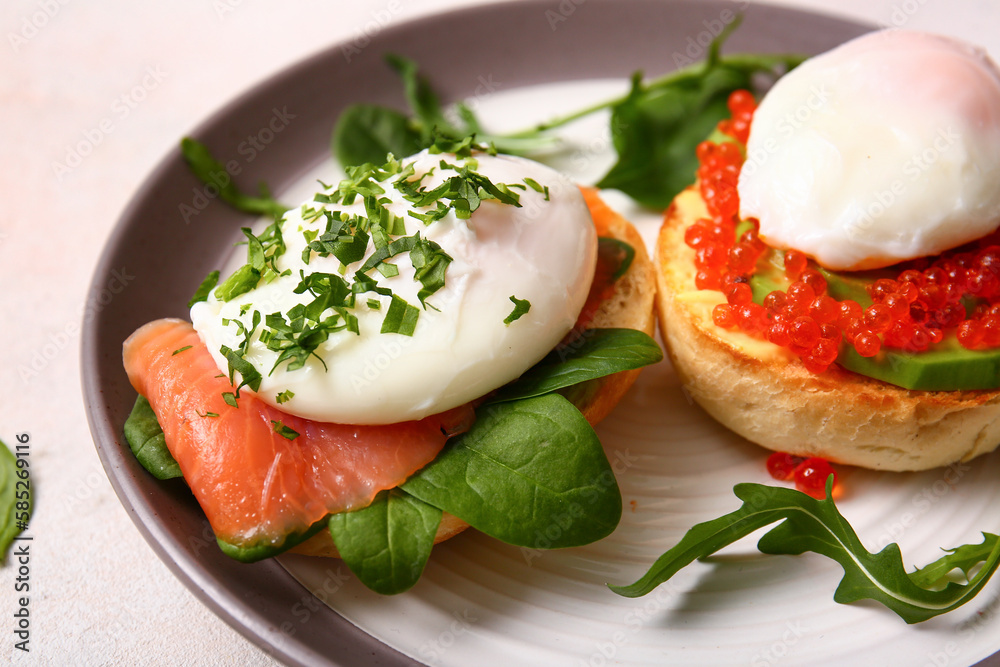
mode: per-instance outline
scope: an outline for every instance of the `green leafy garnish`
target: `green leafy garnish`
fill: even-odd
[[[378,163],[384,160],[387,153],[402,156],[414,154],[423,148],[420,132],[412,128],[408,116],[396,110],[369,104],[356,104],[346,108],[338,118],[331,140],[331,150],[342,165],[357,165],[367,163]]]
[[[33,508],[33,493],[31,489],[31,482],[27,467],[18,466],[18,460],[3,442],[0,442],[0,562],[4,561],[9,547],[14,540],[26,527]],[[21,463],[26,463],[28,459],[23,459]]]
[[[616,267],[611,276],[613,282],[625,275],[633,262],[635,254],[635,249],[628,243],[615,238],[607,237],[598,237],[598,253],[602,261],[607,261],[608,265]]]
[[[293,440],[301,435],[298,432],[284,424],[281,420],[271,420],[274,431],[279,435],[289,440]]]
[[[451,439],[440,456],[400,486],[404,491],[429,504],[454,515],[483,532],[512,545],[535,548],[559,548],[586,544],[609,535],[620,521],[622,505],[617,483],[597,436],[582,415],[570,402],[556,393],[539,397],[480,407],[470,431]]]
[[[380,333],[395,333],[407,336],[413,335],[418,317],[420,313],[419,309],[394,294],[391,298],[390,305],[383,320]]]
[[[759,540],[758,548],[762,553],[797,555],[810,551],[829,557],[842,565],[845,574],[834,595],[834,601],[846,604],[870,598],[886,606],[908,623],[921,622],[957,608],[972,599],[984,586],[1000,563],[1000,543],[994,535],[985,535],[981,545],[959,547],[938,561],[914,573],[905,572],[899,546],[893,542],[876,554],[868,552],[850,525],[837,509],[830,495],[833,476],[827,481],[827,498],[819,500],[796,490],[749,483],[735,485],[734,492],[743,503],[740,509],[717,519],[698,524],[689,530],[679,543],[660,557],[645,575],[629,586],[609,586],[614,592],[627,597],[638,597],[649,593],[695,559],[703,559],[761,528],[780,522]],[[945,575],[958,568],[968,576],[980,563],[978,572],[963,584],[951,581],[939,589],[930,587],[942,583]]]
[[[220,272],[216,270],[209,273],[199,286],[187,305],[189,309],[196,303],[206,301],[213,288],[217,285],[220,277]]]
[[[631,329],[606,328],[585,330],[569,343],[556,349],[527,371],[517,380],[500,389],[490,400],[494,403],[538,396],[622,371],[636,369],[660,361],[664,355],[658,343],[643,332]]]
[[[223,553],[236,560],[246,563],[251,563],[276,556],[303,542],[316,534],[326,527],[328,519],[325,517],[304,530],[295,530],[281,537],[280,541],[272,543],[265,541],[247,545],[234,545],[216,537],[217,543]]]
[[[260,215],[267,215],[279,219],[288,208],[269,196],[251,197],[241,192],[237,187],[223,165],[213,157],[207,146],[196,140],[186,136],[181,142],[182,155],[195,176],[205,184],[218,188],[220,198],[242,212]],[[266,192],[266,187],[261,190]]]
[[[458,106],[464,125],[450,123],[428,81],[418,74],[416,63],[397,56],[386,56],[389,63],[401,75],[412,116],[407,118],[397,111],[370,106],[348,108],[337,121],[333,144],[335,156],[344,164],[380,161],[387,151],[404,156],[443,140],[457,142],[472,136],[502,152],[522,155],[550,149],[557,141],[549,132],[593,113],[611,109],[611,134],[618,161],[596,185],[601,188],[619,189],[643,205],[662,210],[692,181],[697,167],[695,148],[713,129],[728,113],[726,104],[729,94],[738,89],[758,90],[757,79],[774,78],[803,61],[806,56],[782,54],[754,54],[720,55],[721,46],[739,23],[737,19],[712,42],[706,60],[644,83],[640,72],[633,75],[630,93],[536,125],[526,130],[501,136],[487,134],[469,109]],[[527,185],[538,191],[537,183],[525,181]]]
[[[248,292],[256,287],[261,277],[260,272],[251,265],[247,264],[241,267],[226,279],[216,290],[216,297],[223,301],[229,301],[238,296]]]
[[[276,395],[276,402],[279,404],[283,404],[290,400],[294,397],[294,392],[290,390],[284,390]]]
[[[529,301],[527,300],[518,299],[515,295],[511,295],[509,299],[514,305],[512,312],[503,320],[504,324],[509,326],[513,322],[517,320],[525,314],[529,312],[531,306]]]
[[[357,165],[365,163],[381,163],[389,152],[398,156],[407,156],[434,145],[461,141],[473,135],[482,143],[493,145],[501,152],[518,154],[551,148],[557,143],[553,137],[538,133],[528,136],[499,136],[486,133],[468,105],[458,105],[459,124],[452,123],[447,117],[437,95],[425,77],[420,76],[416,62],[398,55],[388,54],[384,57],[388,65],[400,75],[410,112],[408,116],[396,110],[369,104],[349,105],[339,116],[331,138],[332,152],[342,165]]]
[[[147,399],[139,394],[124,427],[124,435],[133,454],[142,466],[157,479],[164,480],[183,476],[180,467],[167,448],[163,432]]]
[[[171,356],[174,356],[188,350],[192,348],[191,344],[177,349],[173,351]]]
[[[707,61],[645,84],[638,74],[634,76],[630,93],[622,100],[612,105],[611,127],[613,144],[618,154],[618,161],[596,185],[600,188],[621,190],[643,205],[658,210],[665,209],[677,194],[690,184],[697,169],[696,147],[728,113],[727,100],[732,91],[743,89],[754,90],[754,78],[763,75],[775,75],[779,70],[794,67],[804,59],[800,56],[778,55],[738,55],[722,57],[718,54],[725,33],[712,44]]]
[[[431,552],[438,526],[442,517],[442,511],[417,499],[397,488],[378,494],[372,504],[360,510],[332,515],[329,521],[330,533],[340,556],[355,575],[369,588],[380,594],[393,595],[408,590],[419,580]]]

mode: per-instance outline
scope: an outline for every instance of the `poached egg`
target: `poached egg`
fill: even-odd
[[[912,31],[892,30],[866,34],[807,61],[780,79],[762,100],[753,117],[747,148],[747,157],[738,180],[741,218],[758,218],[761,237],[772,247],[800,250],[831,270],[856,270],[878,268],[909,259],[934,255],[984,236],[1000,226],[1000,71],[982,50],[950,38]]]
[[[351,312],[357,318],[358,332],[336,331],[307,358],[303,367],[293,370],[260,340],[261,325],[250,336],[244,356],[263,376],[256,394],[286,412],[317,421],[358,424],[383,424],[419,419],[467,403],[517,378],[552,350],[573,327],[587,297],[596,266],[597,236],[579,187],[554,170],[524,158],[474,153],[471,159],[424,151],[401,162],[405,170],[412,166],[408,181],[430,191],[467,168],[518,194],[519,206],[485,198],[466,220],[453,209],[429,224],[410,215],[433,212],[435,204],[417,206],[390,180],[381,183],[383,208],[404,220],[405,234],[434,242],[450,257],[443,286],[421,303],[416,269],[405,252],[389,259],[399,274],[387,278],[374,269],[365,272],[382,287],[420,311],[411,335],[380,332],[393,297],[372,292],[358,294]],[[245,337],[239,330],[252,331],[253,314],[285,313],[314,299],[308,290],[296,295],[296,288],[309,274],[340,274],[349,283],[376,249],[371,243],[363,259],[344,265],[334,256],[305,251],[326,226],[325,212],[367,216],[360,196],[350,204],[311,201],[287,212],[279,223],[286,248],[275,260],[277,277],[225,302],[214,292],[191,308],[192,322],[223,372],[229,373],[223,346],[236,350]],[[527,311],[512,321],[515,305],[510,296],[527,303]]]

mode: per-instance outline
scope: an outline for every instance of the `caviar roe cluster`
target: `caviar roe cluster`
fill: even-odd
[[[961,345],[971,350],[1000,347],[1000,231],[974,243],[945,253],[932,260],[925,258],[896,265],[895,278],[878,278],[867,287],[872,303],[867,309],[854,300],[838,301],[827,294],[827,281],[805,254],[791,249],[784,253],[784,272],[791,284],[786,290],[769,292],[761,305],[754,302],[749,280],[768,247],[758,238],[759,223],[752,218],[740,224],[737,183],[756,102],[748,91],[735,91],[727,101],[732,118],[721,121],[717,129],[740,142],[704,142],[697,147],[699,188],[711,217],[699,219],[685,231],[685,243],[695,251],[696,288],[722,291],[727,302],[714,307],[713,322],[724,329],[737,329],[792,351],[812,373],[823,373],[836,359],[843,343],[851,345],[863,357],[875,357],[884,346],[909,351],[924,351],[953,331]],[[736,237],[737,226],[746,230]]]

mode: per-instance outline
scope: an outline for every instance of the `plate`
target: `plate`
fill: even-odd
[[[730,488],[739,481],[765,481],[762,450],[725,431],[689,402],[667,362],[650,369],[599,431],[618,471],[626,507],[622,524],[610,538],[585,548],[531,553],[470,532],[436,548],[422,581],[410,593],[381,599],[358,584],[340,562],[288,556],[246,566],[221,555],[201,511],[181,481],[157,482],[140,468],[120,433],[135,396],[121,367],[121,343],[135,328],[154,318],[187,315],[186,301],[203,276],[223,263],[247,218],[215,200],[217,192],[192,178],[176,149],[164,159],[136,194],[108,241],[89,294],[97,304],[113,272],[126,265],[135,281],[86,321],[82,341],[83,388],[90,425],[102,462],[121,501],[155,551],[196,596],[245,636],[282,662],[305,665],[669,664],[973,664],[1000,649],[999,591],[992,583],[970,606],[912,628],[875,605],[838,606],[831,600],[841,569],[820,557],[762,557],[744,540],[709,563],[694,564],[648,597],[630,601],[610,593],[603,584],[631,582],[692,525],[738,507]],[[389,50],[415,58],[447,101],[472,97],[495,126],[519,114],[535,119],[622,82],[637,68],[653,77],[704,55],[706,43],[743,7],[746,21],[730,40],[726,50],[821,52],[870,28],[840,19],[761,5],[651,0],[566,0],[517,2],[466,9],[385,29],[359,52],[334,46],[266,81],[225,107],[191,133],[212,148],[244,187],[266,180],[280,198],[300,191],[308,177],[328,167],[329,129],[345,104],[362,101],[402,107],[401,86],[380,58]],[[938,548],[972,541],[1000,515],[1000,458],[993,456],[950,469],[903,475],[844,470],[842,509],[870,549],[897,540],[914,565],[934,559]],[[594,170],[607,153],[607,138],[578,128],[578,170]],[[647,240],[655,233],[655,219],[640,222]]]

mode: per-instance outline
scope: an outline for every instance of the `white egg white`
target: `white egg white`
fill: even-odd
[[[257,395],[288,413],[319,421],[361,424],[385,424],[417,419],[467,403],[513,380],[551,351],[573,326],[586,299],[595,269],[597,242],[595,228],[578,187],[557,172],[525,158],[476,154],[476,171],[496,183],[525,185],[525,177],[549,188],[545,194],[530,187],[512,190],[519,193],[520,207],[485,199],[466,221],[451,211],[442,219],[427,225],[406,214],[414,206],[392,187],[386,187],[387,209],[404,218],[407,236],[417,231],[452,256],[444,286],[427,300],[428,308],[421,308],[413,336],[379,332],[391,298],[367,293],[357,299],[355,310],[361,335],[345,331],[335,332],[300,369],[289,371],[286,363],[273,368],[278,354],[268,349],[255,335],[245,357],[264,375]],[[307,221],[302,211],[322,205],[310,202],[287,213],[281,225],[287,249],[277,260],[278,270],[291,272],[224,303],[214,295],[191,308],[192,321],[222,371],[228,372],[228,363],[220,351],[223,345],[236,349],[241,339],[230,319],[249,323],[253,312],[284,312],[313,298],[309,293],[293,294],[303,272],[341,273],[349,280],[364,261],[343,267],[335,257],[313,255],[307,265],[300,256],[308,244],[304,232],[324,230],[325,219]],[[405,254],[393,258],[400,275],[387,279],[370,270],[380,285],[420,309],[415,270]],[[456,174],[438,166],[442,159],[459,165],[454,155],[433,155],[423,152],[403,162],[414,162],[415,177],[431,172],[422,182],[430,189]],[[530,302],[530,310],[508,326],[504,321],[515,307],[509,296]],[[365,215],[360,201],[349,206],[326,204],[327,209]],[[290,390],[294,398],[278,405],[276,396]],[[367,306],[369,297],[380,301],[378,310]]]
[[[876,268],[912,258],[934,255],[988,234],[1000,225],[1000,71],[984,52],[953,39],[911,31],[893,30],[868,34],[807,61],[778,81],[762,100],[752,122],[745,163],[738,183],[742,217],[759,219],[761,235],[771,246],[801,250],[829,269],[840,270]]]

